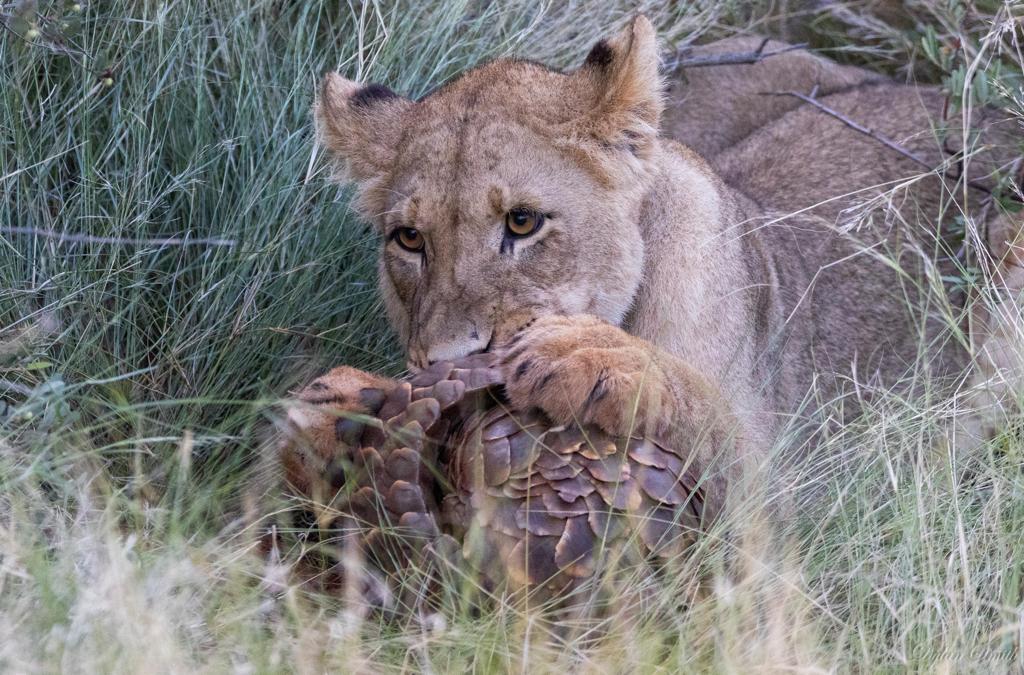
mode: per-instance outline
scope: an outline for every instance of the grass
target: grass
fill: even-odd
[[[280,394],[330,363],[394,372],[402,367],[373,285],[374,236],[347,208],[348,190],[330,185],[324,161],[312,155],[309,109],[316,78],[330,67],[416,95],[486,58],[512,53],[569,67],[637,8],[635,3],[425,2],[110,2],[81,4],[0,2],[0,530],[0,669],[11,672],[502,670],[927,670],[1020,671],[1024,664],[1024,443],[1010,429],[977,454],[962,459],[943,451],[942,428],[958,411],[939,401],[879,397],[861,420],[835,431],[805,463],[780,469],[798,495],[812,484],[816,497],[803,512],[770,530],[760,525],[761,497],[753,494],[729,524],[736,537],[706,544],[699,560],[682,562],[663,594],[634,602],[642,575],[626,572],[613,593],[618,609],[601,623],[552,627],[505,602],[478,616],[453,592],[442,616],[398,626],[359,613],[339,599],[308,594],[291,584],[285,566],[254,556],[247,487],[259,478],[261,452]],[[668,45],[754,29],[805,41],[845,61],[948,88],[953,105],[993,105],[1024,120],[1020,8],[1009,3],[918,0],[907,3],[846,3],[806,10],[749,3],[642,3]],[[690,583],[698,574],[712,581],[696,596]]]

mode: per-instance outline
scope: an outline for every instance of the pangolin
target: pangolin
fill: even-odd
[[[685,454],[648,437],[612,438],[594,426],[555,426],[538,411],[511,411],[501,397],[502,378],[496,355],[480,354],[431,366],[400,382],[349,368],[336,368],[299,391],[288,411],[292,429],[277,445],[286,481],[314,507],[319,528],[328,531],[342,522],[359,523],[359,534],[377,565],[393,573],[425,551],[448,550],[447,560],[463,564],[491,588],[506,585],[551,597],[566,593],[597,574],[607,551],[628,549],[634,557],[650,560],[681,554],[713,517],[696,469]]]

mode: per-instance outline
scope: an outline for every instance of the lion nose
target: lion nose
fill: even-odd
[[[427,363],[431,364],[446,360],[453,360],[470,355],[487,351],[490,345],[490,334],[482,336],[474,331],[463,340],[451,341],[432,345],[427,352]]]

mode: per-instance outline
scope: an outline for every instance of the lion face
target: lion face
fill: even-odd
[[[622,320],[639,283],[643,246],[637,226],[636,200],[624,199],[530,127],[486,108],[464,120],[459,114],[432,113],[428,104],[424,121],[408,129],[409,145],[398,162],[378,216],[383,240],[379,276],[393,323],[407,342],[410,360],[417,364],[454,358],[498,344],[536,315],[594,313],[616,323]]]
[[[598,43],[579,70],[566,75],[529,62],[498,61],[471,71],[417,103],[375,85],[362,87],[332,74],[326,78],[315,110],[321,141],[359,187],[358,208],[381,232],[380,281],[390,320],[406,344],[410,361],[418,366],[479,351],[500,344],[535,317],[592,313],[616,324],[623,320],[640,285],[645,247],[638,224],[644,191],[650,175],[661,106],[656,46],[650,24],[641,17],[614,40]]]

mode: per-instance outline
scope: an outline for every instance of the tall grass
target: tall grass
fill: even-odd
[[[753,495],[728,529],[742,533],[674,572],[668,591],[651,596],[624,592],[645,582],[640,574],[620,580],[619,608],[598,624],[551,626],[505,603],[480,617],[454,593],[444,613],[398,625],[360,614],[337,598],[312,596],[293,584],[284,561],[256,556],[248,492],[277,397],[329,363],[398,372],[401,358],[387,330],[373,282],[374,234],[347,209],[348,192],[327,182],[327,167],[313,151],[308,112],[315,81],[329,67],[417,95],[484,59],[509,52],[567,67],[638,9],[648,11],[668,44],[750,29],[788,33],[846,60],[947,86],[953,99],[1000,106],[1022,119],[1020,9],[1009,4],[917,1],[893,15],[882,2],[781,11],[772,5],[569,2],[218,2],[116,0],[83,4],[0,2],[0,619],[0,670],[49,671],[507,670],[766,669],[1024,669],[1024,445],[1011,431],[962,463],[941,452],[949,405],[881,396],[861,421],[833,433],[809,460],[783,476],[797,493],[813,482],[817,499],[766,539],[756,518],[763,495]],[[841,473],[825,471],[835,457],[844,457]],[[697,577],[713,580],[694,591]]]

